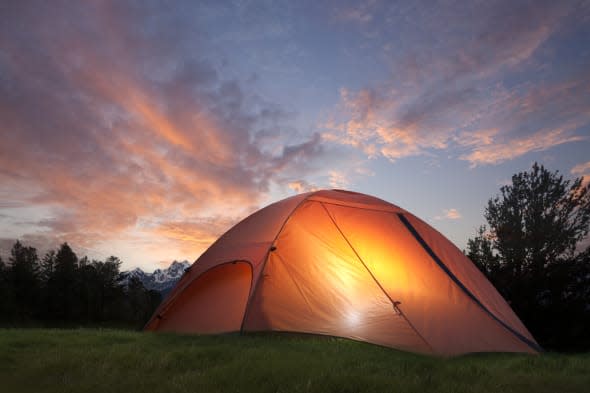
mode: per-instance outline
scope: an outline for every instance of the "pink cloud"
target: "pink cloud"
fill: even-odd
[[[292,190],[297,194],[302,193],[314,191],[320,189],[312,184],[311,184],[304,180],[295,180],[297,181],[292,181],[287,184],[288,188]]]
[[[586,161],[588,162],[581,163],[574,166],[570,171],[573,175],[580,176],[584,177],[584,183],[587,184],[590,180],[590,161]]]
[[[499,1],[475,5],[458,4],[445,7],[424,7],[417,4],[410,13],[402,6],[383,12],[383,17],[391,21],[392,32],[386,28],[380,30],[398,50],[381,52],[393,67],[388,79],[375,83],[375,88],[341,89],[340,102],[324,125],[324,140],[358,149],[369,158],[384,157],[393,162],[407,157],[436,155],[441,153],[469,161],[471,166],[495,164],[533,152],[543,151],[564,143],[579,141],[581,129],[590,123],[588,94],[590,82],[586,71],[571,72],[544,80],[539,71],[543,57],[552,48],[551,38],[560,36],[568,24],[580,24],[575,4],[544,2],[540,6]],[[428,35],[414,28],[419,25],[429,26]],[[523,73],[528,70],[534,76],[521,83]],[[399,35],[401,30],[404,41],[396,40],[393,32]],[[413,24],[405,23],[411,15]],[[406,40],[413,43],[409,47],[404,44]]]
[[[563,81],[535,86],[519,85],[509,90],[498,84],[491,92],[472,90],[443,92],[442,96],[427,97],[417,90],[411,99],[396,95],[395,90],[387,87],[380,89],[381,93],[371,93],[361,90],[357,95],[347,90],[342,90],[340,107],[326,124],[323,136],[326,141],[353,147],[365,153],[368,158],[382,156],[394,162],[405,157],[431,155],[445,151],[469,162],[472,167],[480,165],[492,165],[511,160],[529,153],[543,151],[562,144],[586,140],[580,130],[590,124],[589,100],[590,80],[585,74],[573,74]]]
[[[570,129],[565,128],[551,131],[541,131],[529,136],[522,138],[505,138],[504,142],[498,142],[479,145],[475,146],[471,152],[460,157],[461,159],[469,162],[471,167],[475,167],[481,165],[489,165],[498,164],[521,156],[528,153],[538,151],[544,151],[556,146],[567,143],[585,140],[586,136],[572,135]]]
[[[12,83],[0,85],[0,121],[9,131],[0,146],[0,209],[7,214],[17,214],[13,209],[19,206],[44,208],[48,215],[18,229],[0,226],[0,237],[18,237],[29,240],[40,247],[55,247],[60,241],[69,241],[74,247],[98,253],[123,238],[128,249],[136,248],[136,258],[195,258],[221,233],[262,201],[271,184],[281,182],[286,173],[304,174],[306,166],[321,152],[319,135],[296,140],[277,131],[273,135],[278,151],[268,151],[255,143],[254,133],[271,121],[274,126],[286,120],[276,107],[250,95],[238,81],[228,80],[205,59],[197,61],[187,58],[181,44],[169,36],[139,29],[139,21],[149,9],[137,13],[116,2],[95,4],[90,21],[75,18],[76,13],[90,11],[83,6],[64,11],[72,22],[63,25],[60,18],[47,18],[57,11],[51,7],[35,9],[10,9],[14,21],[0,26],[0,45],[4,48],[0,65]],[[162,64],[171,57],[178,63],[171,68]],[[152,28],[157,32],[170,27],[159,26],[157,17]],[[22,22],[31,27],[25,34],[20,27]]]

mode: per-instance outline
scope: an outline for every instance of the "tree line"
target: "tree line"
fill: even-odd
[[[146,289],[138,278],[132,278],[124,285],[120,271],[121,261],[116,257],[112,256],[103,261],[97,260],[90,260],[86,257],[79,258],[67,243],[62,244],[57,251],[51,250],[40,259],[34,247],[23,245],[18,239],[12,247],[7,264],[0,256],[0,325],[9,326],[37,325],[48,326],[69,326],[78,324],[91,325],[108,325],[141,327],[151,315],[161,300],[160,292]]]
[[[503,186],[499,194],[489,200],[484,213],[487,224],[480,227],[475,236],[468,241],[466,253],[501,293],[544,349],[567,351],[590,350],[590,244],[588,236],[590,228],[590,183],[584,183],[583,178],[565,179],[558,171],[552,172],[535,162],[530,171],[521,172],[514,175],[510,184]]]

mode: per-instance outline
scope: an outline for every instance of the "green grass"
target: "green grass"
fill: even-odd
[[[0,333],[0,390],[7,393],[16,392],[286,392],[549,392],[590,392],[590,355],[545,354],[538,356],[507,354],[479,354],[446,359],[421,356],[348,340],[270,335],[191,336],[143,333],[129,331],[88,329],[70,330],[30,329],[2,329]]]

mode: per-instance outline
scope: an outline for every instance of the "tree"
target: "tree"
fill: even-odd
[[[48,310],[53,320],[70,321],[76,316],[77,306],[79,302],[76,289],[76,279],[78,259],[76,255],[67,243],[63,243],[55,256],[53,271],[52,275],[47,283],[47,294]]]
[[[531,172],[522,172],[512,177],[512,184],[501,188],[501,195],[489,200],[485,215],[494,235],[494,245],[504,262],[512,268],[517,275],[522,270],[538,275],[547,265],[570,259],[574,256],[577,244],[588,235],[590,219],[590,185],[583,186],[583,178],[578,178],[573,181],[566,180],[557,172],[553,173],[535,163]]]
[[[160,292],[146,289],[138,279],[132,280],[127,286],[121,281],[122,276],[119,270],[122,263],[117,257],[112,256],[103,261],[94,260],[90,262],[87,256],[79,259],[67,243],[63,243],[57,251],[48,251],[39,263],[36,248],[24,246],[17,240],[12,249],[9,266],[0,257],[0,325],[18,326],[24,323],[28,325],[43,321],[43,324],[66,326],[72,323],[112,323],[142,327],[161,301]]]
[[[80,267],[80,272],[79,276],[80,280],[81,296],[85,303],[85,312],[89,321],[103,321],[111,319],[116,319],[124,293],[118,281],[119,274],[119,268],[122,262],[116,257],[112,256],[103,261],[94,260],[89,264],[85,264]]]
[[[46,283],[53,276],[55,268],[55,264],[56,254],[54,250],[51,250],[46,253],[41,262],[40,271],[40,277],[42,282]]]
[[[14,301],[12,289],[12,285],[10,281],[9,274],[9,268],[4,262],[0,256],[0,322],[10,322],[12,318],[15,311],[14,308]]]
[[[119,281],[120,271],[119,271],[122,261],[118,258],[114,256],[110,256],[103,262],[98,262],[94,265],[96,269],[100,284],[99,293],[101,319],[116,319],[120,308],[121,299],[124,298],[124,291]]]
[[[155,310],[161,301],[161,295],[159,292],[152,290],[147,290],[142,283],[137,277],[131,277],[128,283],[126,291],[126,301],[128,310],[126,314],[127,321],[139,328],[143,327]]]
[[[34,317],[38,309],[40,286],[38,274],[39,274],[39,263],[36,248],[23,246],[17,239],[11,250],[11,255],[9,259],[10,265],[8,272],[9,287],[11,288],[16,310],[17,318],[21,320],[29,320]]]
[[[468,250],[467,256],[473,261],[474,261],[480,270],[485,274],[489,276],[497,274],[499,269],[499,258],[494,252],[492,239],[485,225],[483,225],[478,228],[476,235],[473,239],[469,239],[467,244]]]
[[[489,234],[483,226],[473,239],[468,240],[468,255],[502,293],[542,345],[558,349],[567,349],[582,342],[590,348],[590,339],[577,331],[590,329],[590,325],[579,325],[586,323],[590,309],[590,302],[584,290],[590,283],[590,277],[587,273],[589,249],[579,251],[582,240],[586,239],[590,230],[590,184],[583,184],[583,178],[567,180],[557,172],[551,172],[535,162],[530,172],[523,172],[513,175],[511,184],[502,187],[499,195],[489,200],[484,215],[489,227]]]

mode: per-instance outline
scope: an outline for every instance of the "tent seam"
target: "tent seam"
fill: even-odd
[[[396,303],[389,295],[382,286],[357,252],[343,232],[338,225],[335,220],[327,209],[322,202],[316,201],[316,202],[320,203],[334,225],[340,234],[354,253],[357,258],[361,263],[366,270],[382,292],[387,298],[391,303],[392,305],[406,321],[411,328],[416,334],[426,345],[430,350],[433,354],[435,352],[429,342],[424,338],[407,317],[403,311],[396,305]]]
[[[244,330],[244,324],[247,316],[250,310],[251,302],[259,287],[260,283],[260,278],[264,273],[270,255],[271,249],[275,243],[282,232],[287,223],[294,214],[302,204],[306,202],[310,197],[314,195],[318,191],[310,193],[297,204],[293,209],[287,216],[283,222],[277,233],[271,242],[269,248],[266,252],[264,257],[263,262],[255,287],[251,289],[251,293],[249,295],[240,327],[240,334],[243,334]]]
[[[401,212],[406,212],[405,210],[395,205],[391,204],[382,207],[365,205],[363,206],[347,204],[346,202],[334,201],[329,201],[318,199],[313,199],[313,194],[308,197],[310,201],[326,204],[344,207],[364,210],[380,212],[386,212],[390,213],[397,214]]]
[[[520,340],[531,348],[539,352],[543,352],[543,349],[537,344],[525,337],[493,313],[471,292],[436,254],[430,247],[414,227],[402,213],[397,213],[397,216],[411,234],[424,250],[453,282],[478,306],[490,317]]]

